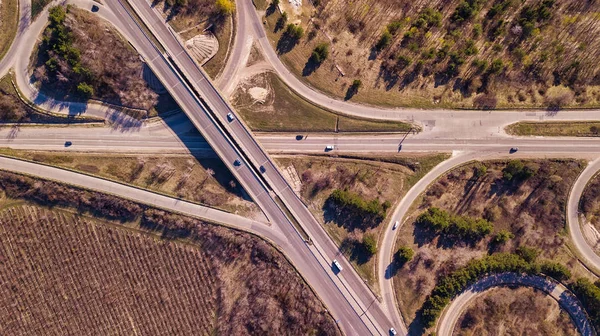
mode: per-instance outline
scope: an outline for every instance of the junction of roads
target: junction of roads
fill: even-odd
[[[392,327],[403,335],[408,331],[398,309],[391,278],[386,273],[392,261],[396,230],[391,230],[392,223],[402,220],[413,202],[431,183],[448,170],[469,161],[507,157],[578,157],[590,162],[572,188],[567,208],[568,230],[581,261],[596,274],[600,274],[600,258],[585,240],[579,222],[578,203],[587,183],[600,169],[600,140],[592,138],[572,138],[512,137],[504,132],[504,126],[519,121],[582,120],[600,120],[600,110],[554,111],[537,110],[519,111],[482,111],[391,109],[360,105],[335,99],[313,89],[297,78],[283,65],[267,39],[260,17],[250,0],[237,0],[235,37],[225,69],[214,82],[189,55],[179,38],[155,9],[145,0],[105,0],[101,3],[90,0],[71,0],[56,2],[70,4],[89,10],[96,6],[95,14],[108,21],[133,45],[184,112],[152,122],[139,122],[104,105],[61,102],[43,96],[31,85],[27,67],[38,37],[47,23],[47,9],[32,22],[30,0],[21,0],[19,26],[17,36],[6,56],[0,62],[0,77],[12,70],[21,93],[41,108],[56,113],[94,116],[109,120],[111,126],[86,128],[84,133],[77,127],[7,127],[0,129],[0,147],[28,150],[85,151],[97,153],[189,153],[220,157],[267,218],[265,223],[122,184],[75,172],[0,156],[0,169],[33,175],[108,193],[251,232],[270,241],[281,250],[322,300],[346,335],[387,335]],[[272,70],[292,89],[307,100],[331,110],[354,116],[410,122],[420,126],[423,131],[408,136],[402,143],[402,152],[452,152],[451,157],[434,168],[410,189],[395,209],[380,241],[377,267],[380,295],[375,295],[340,253],[338,248],[280,172],[269,155],[283,153],[323,153],[325,145],[334,145],[334,153],[397,153],[403,136],[398,134],[313,134],[301,140],[296,140],[296,134],[253,134],[239,117],[228,123],[227,114],[237,115],[223,93],[232,93],[241,68],[245,66],[253,40],[257,42]],[[580,307],[569,303],[564,286],[541,279],[517,277],[507,274],[481,281],[459,296],[445,311],[437,326],[440,335],[450,335],[461,311],[483,289],[506,284],[514,284],[539,288],[557,300],[572,316],[579,331],[586,336],[593,331]],[[342,264],[344,272],[334,273],[331,265],[335,258]],[[509,154],[510,147],[519,147],[518,153]],[[293,222],[298,223],[304,232],[299,232]],[[70,141],[73,145],[65,149],[65,141]]]

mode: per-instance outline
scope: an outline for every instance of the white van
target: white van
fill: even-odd
[[[339,271],[341,272],[343,269],[343,268],[339,262],[335,259],[333,260],[333,264],[338,270]]]

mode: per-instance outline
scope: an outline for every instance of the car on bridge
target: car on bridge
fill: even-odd
[[[233,112],[232,114],[231,112],[227,114],[227,118],[229,122],[231,122],[235,120],[235,115],[234,117]]]

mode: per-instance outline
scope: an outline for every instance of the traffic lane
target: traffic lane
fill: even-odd
[[[293,190],[289,188],[282,190],[283,197],[287,200],[298,200],[293,209],[299,220],[305,225],[305,229],[311,238],[320,248],[326,259],[330,262],[336,259],[340,262],[345,269],[354,270],[353,266],[343,257],[339,248],[333,241]],[[387,315],[383,310],[378,300],[357,272],[352,271],[348,272],[340,272],[339,277],[353,290],[348,292],[353,293],[353,298],[358,306],[365,312],[366,311],[386,330],[393,326]]]

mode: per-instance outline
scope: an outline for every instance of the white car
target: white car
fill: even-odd
[[[234,116],[231,112],[227,114],[227,118],[229,122],[232,122],[235,118]]]
[[[332,145],[327,145],[325,148],[326,151],[330,151],[334,149],[334,146]]]
[[[343,269],[343,268],[339,262],[335,259],[333,260],[333,264],[338,270],[339,271],[341,272]]]
[[[392,335],[397,335],[397,333],[395,329],[394,328],[390,328],[389,332],[391,336]]]
[[[397,228],[399,225],[399,221],[395,221],[394,226],[393,224],[392,230],[398,229]]]

